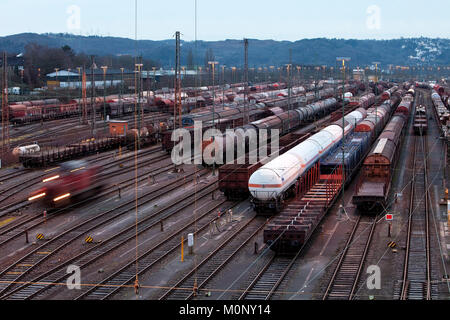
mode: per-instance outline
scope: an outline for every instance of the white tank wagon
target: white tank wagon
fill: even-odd
[[[34,144],[25,146],[17,147],[13,149],[13,155],[16,156],[21,156],[36,153],[41,151],[40,146],[36,143]]]
[[[339,145],[343,137],[343,131],[342,127],[343,123],[342,119],[329,126],[284,154],[265,165],[258,170],[250,177],[249,184],[249,190],[251,194],[251,200],[257,213],[264,209],[274,210],[278,212],[282,209],[284,201],[293,193],[295,193],[296,185],[300,178],[310,170],[321,158],[325,157]],[[346,135],[352,132],[358,123],[362,121],[367,115],[367,111],[362,108],[359,108],[345,117],[345,126],[344,130]]]

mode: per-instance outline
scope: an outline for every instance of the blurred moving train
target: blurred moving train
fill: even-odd
[[[50,208],[61,207],[69,204],[75,201],[98,194],[104,186],[99,177],[102,171],[101,166],[91,166],[84,161],[71,161],[61,165],[58,171],[43,180],[39,189],[31,193],[28,201],[33,202],[39,201]]]

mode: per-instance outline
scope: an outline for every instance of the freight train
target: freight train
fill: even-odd
[[[396,112],[382,133],[378,138],[368,156],[365,158],[362,169],[362,173],[357,185],[352,201],[361,211],[368,212],[372,212],[386,207],[394,171],[398,159],[406,125],[409,114],[405,114],[404,109]]]
[[[337,106],[337,99],[331,98],[292,110],[270,116],[250,123],[238,129],[242,129],[241,133],[246,133],[253,132],[257,141],[256,145],[250,148],[248,138],[245,142],[246,150],[254,149],[261,144],[260,137],[260,129],[267,130],[267,139],[266,143],[270,145],[270,138],[272,134],[272,130],[278,130],[278,137],[283,136],[291,131],[296,129],[301,125],[316,118],[329,113]],[[237,130],[227,133],[221,136],[216,136],[213,140],[203,141],[203,149],[214,143],[214,147],[210,146],[210,150],[215,150],[214,155],[208,152],[204,152],[204,162],[208,165],[213,165],[217,158],[215,153],[220,149],[223,153],[222,160],[225,160],[229,152],[233,151],[234,154],[233,159],[238,158],[236,154],[239,146],[239,135]],[[215,163],[221,165],[224,161],[221,163]]]
[[[356,126],[353,133],[347,138],[344,144],[344,162],[345,182],[347,183],[351,180],[367,154],[371,145],[381,132],[388,121],[395,106],[389,99],[376,108],[372,107],[367,110],[367,117],[359,123]],[[341,148],[338,148],[320,163],[320,170],[321,174],[332,174],[338,166],[342,165],[343,156],[343,152]]]
[[[48,99],[46,100],[39,100],[14,103],[9,106],[9,117],[12,124],[21,124],[39,121],[44,121],[81,115],[82,111],[83,99],[73,99],[66,103],[63,102],[58,99]],[[105,98],[105,104],[103,97],[96,97],[93,102],[91,99],[86,99],[86,110],[89,115],[92,111],[93,104],[97,113],[102,115],[104,111],[107,116],[114,117],[133,113],[137,104],[137,99],[131,96],[124,96],[120,99],[116,96],[110,96]],[[146,99],[141,99],[141,104],[144,112],[150,112],[149,107]]]
[[[358,171],[371,148],[372,142],[377,138],[377,134],[381,132],[383,124],[387,122],[391,114],[390,109],[394,110],[398,100],[393,106],[391,102],[385,102],[381,107],[369,109],[367,118],[356,126],[355,130],[347,136],[342,148],[336,148],[327,156],[320,161],[318,178],[323,179],[315,186],[305,191],[306,193],[275,218],[264,228],[264,241],[272,250],[285,253],[297,252],[311,236],[330,206],[334,203],[342,185],[350,182]],[[400,116],[405,117],[401,112]]]
[[[126,132],[126,147],[130,150],[135,150],[137,145],[142,148],[143,147],[156,144],[162,139],[164,132],[168,130],[168,124],[164,122],[158,123],[145,123],[141,130],[139,135],[139,129],[132,129]],[[140,139],[138,145],[138,139]]]
[[[450,118],[450,114],[448,110],[443,102],[441,97],[439,93],[435,90],[432,90],[431,98],[434,106],[437,117],[441,126],[446,126],[447,122]]]
[[[255,211],[259,213],[267,210],[273,213],[278,213],[284,206],[285,202],[291,195],[295,194],[297,188],[299,179],[313,167],[322,159],[326,157],[338,147],[343,138],[352,132],[357,124],[361,122],[367,115],[367,110],[360,108],[344,117],[344,122],[340,120],[329,126],[284,154],[265,165],[255,172],[251,177],[249,181],[249,188],[251,195],[251,201]]]
[[[219,188],[229,200],[238,198],[241,199],[246,198],[250,195],[248,187],[248,181],[252,174],[264,164],[261,160],[256,164],[249,164],[246,158],[245,164],[240,164],[236,161],[232,164],[227,164],[219,168]],[[283,154],[308,138],[317,126],[317,125],[311,123],[308,127],[304,127],[298,132],[291,133],[280,138],[279,145],[279,155]],[[371,93],[357,98],[352,105],[355,109],[359,107],[366,109],[375,103],[375,96]],[[321,120],[320,122],[328,123],[333,122],[334,116],[330,116],[330,118]],[[339,109],[336,113],[342,113]],[[270,149],[270,144],[267,148]]]

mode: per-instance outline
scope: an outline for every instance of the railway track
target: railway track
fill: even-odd
[[[162,261],[171,254],[177,251],[181,244],[179,236],[190,232],[197,236],[210,227],[211,223],[218,220],[215,209],[226,201],[224,201],[220,204],[213,207],[202,214],[187,225],[173,232],[166,238],[158,243],[138,257],[138,262],[137,277],[141,276]],[[81,299],[88,300],[105,300],[117,293],[122,289],[136,280],[136,266],[135,261],[129,263],[96,285],[80,295],[75,299],[79,300]],[[231,204],[225,209],[227,210],[236,206],[236,204]],[[184,242],[188,241],[185,238]]]
[[[352,300],[355,296],[368,251],[372,241],[377,222],[377,218],[365,218],[360,215],[355,223],[344,249],[341,253],[339,259],[321,300]]]
[[[400,295],[398,292],[393,297],[399,296],[400,300],[431,300],[433,295],[437,293],[436,287],[432,284],[430,230],[430,221],[429,212],[430,196],[428,188],[428,165],[427,161],[428,151],[427,142],[425,136],[415,136],[413,167],[413,177],[411,185],[409,212],[407,231],[406,248],[402,282]]]
[[[276,291],[281,283],[286,277],[286,276],[291,269],[300,254],[301,250],[293,257],[283,256],[278,256],[274,255],[264,266],[261,270],[238,298],[240,300],[269,300]]]
[[[189,199],[192,205],[192,199],[188,198],[181,198],[147,217],[138,221],[138,225],[131,225],[109,238],[91,248],[60,264],[48,271],[30,280],[28,284],[24,284],[0,298],[18,300],[32,299],[51,287],[55,284],[61,283],[69,276],[66,271],[66,267],[71,264],[75,264],[84,270],[106,255],[111,254],[116,250],[134,240],[137,234],[139,236],[152,229],[160,226],[161,222],[177,214],[185,207],[184,200]],[[216,203],[208,203],[208,210],[198,212],[199,216],[191,220],[164,239],[157,245],[150,250],[155,251],[161,256],[158,258],[162,260],[161,253],[170,253],[159,247],[173,248],[173,246],[179,244],[179,239],[177,236],[190,230],[197,224],[201,225],[200,230],[207,228],[211,222],[217,219],[216,210],[227,201],[223,200]],[[208,196],[211,193],[207,188],[197,194],[197,202],[200,198]],[[148,268],[148,263],[143,265]],[[227,210],[234,206],[228,206]],[[130,265],[135,265],[133,261]]]
[[[26,207],[30,204],[27,197],[23,199],[10,203],[1,208],[0,209],[0,218],[8,215],[13,212],[18,211]],[[13,190],[17,193],[25,190],[36,184],[41,182],[41,179],[49,175],[48,172],[38,176],[27,182],[10,187],[1,191],[0,190],[0,195],[9,192]],[[115,176],[123,175],[134,170],[134,163],[132,165],[111,171],[112,172],[104,172],[98,179],[98,181],[103,181],[108,180]],[[103,167],[104,170],[112,168],[127,161],[134,161],[134,154],[133,154],[111,162]],[[138,167],[142,167],[146,166],[148,161],[157,162],[168,158],[167,154],[163,154],[151,159],[139,159]],[[154,154],[162,150],[158,148],[145,151],[144,153],[139,154],[140,157]],[[5,196],[0,199],[0,203],[8,199],[10,196]],[[105,159],[102,158],[101,160],[95,159],[91,164]],[[161,174],[160,169],[156,173],[150,172],[153,174]],[[165,166],[164,168],[167,170],[172,166]],[[105,189],[111,189],[116,186],[110,186]],[[120,183],[126,183],[131,180],[129,179]],[[4,232],[0,231],[0,238],[3,233]],[[125,188],[128,184],[124,186]]]
[[[235,232],[205,258],[201,262],[178,281],[159,298],[159,300],[188,300],[194,298],[196,295],[193,290],[194,286],[201,291],[211,279],[243,248],[263,229],[267,222],[265,219],[263,222],[261,218],[254,217],[246,223],[238,228]]]
[[[58,252],[65,248],[71,243],[84,236],[89,232],[108,224],[125,215],[135,208],[135,198],[120,205],[113,209],[104,212],[86,220],[80,222],[36,248],[5,269],[0,274],[0,296],[6,294],[17,282],[22,280],[26,276],[33,270],[47,261]],[[140,206],[144,205],[178,188],[180,182],[184,179],[179,179],[154,192],[149,192],[143,195],[139,196]],[[205,188],[212,186],[215,182],[208,184]],[[193,176],[194,173],[189,176]]]
[[[18,220],[15,224],[5,226],[3,229],[0,229],[0,247],[22,235],[28,230],[34,229],[53,218],[59,215],[61,211],[58,211],[48,214],[47,219],[44,219],[41,214],[34,215],[22,220]],[[87,199],[83,202],[90,202],[101,198],[115,191],[117,187],[116,185],[111,185],[104,188],[101,193]],[[154,170],[149,173],[143,174],[138,178],[138,182],[143,182],[146,178],[147,174],[151,174],[155,177],[166,172],[174,166],[168,165]],[[134,177],[121,181],[120,186],[124,189],[134,185],[136,181]],[[74,205],[61,209],[65,210],[71,209],[72,207],[80,205],[80,203],[75,203]],[[25,201],[24,206],[29,205]],[[124,172],[119,173],[124,175]]]

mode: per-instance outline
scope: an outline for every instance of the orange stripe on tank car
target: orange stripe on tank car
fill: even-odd
[[[269,185],[253,184],[249,184],[249,187],[252,188],[279,188],[283,186],[282,184],[273,185]]]

